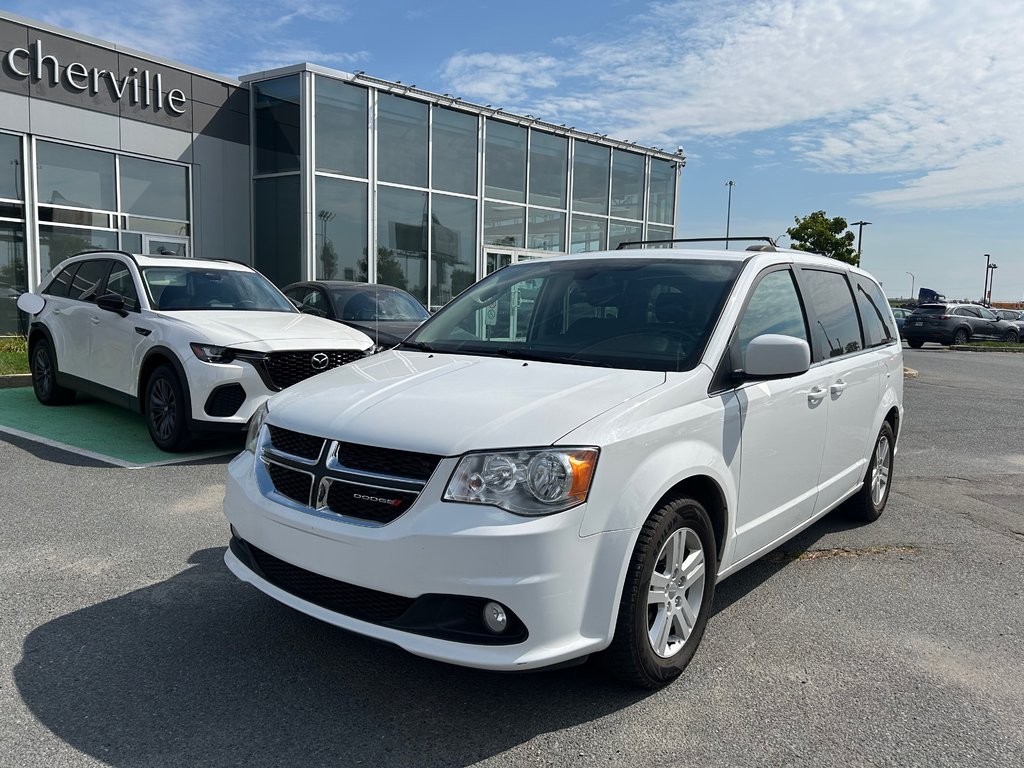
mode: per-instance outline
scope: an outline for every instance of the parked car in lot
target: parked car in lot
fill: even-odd
[[[992,309],[993,313],[1001,320],[1005,320],[1015,325],[1017,329],[1019,338],[1024,338],[1024,311],[1019,310],[997,309]]]
[[[845,501],[858,520],[874,521],[886,506],[903,410],[902,354],[892,314],[879,286],[867,273],[831,259],[775,249],[761,252],[657,250],[558,256],[509,265],[475,284],[435,314],[398,347],[299,384],[264,403],[252,420],[245,449],[229,466],[224,508],[233,533],[225,562],[237,576],[299,611],[433,659],[486,669],[521,670],[571,662],[599,652],[610,671],[640,686],[661,686],[676,677],[692,658],[710,615],[716,583],[785,541]]]
[[[941,303],[920,305],[905,321],[904,336],[912,348],[920,348],[926,342],[934,342],[947,345],[962,345],[974,340],[999,340],[1009,342],[1018,342],[1020,337],[1017,327],[1009,321],[1003,320],[981,305],[972,304]]]
[[[912,312],[910,309],[895,307],[891,309],[891,310],[895,320],[898,332],[902,339],[904,335],[904,328],[905,320]]]
[[[243,431],[254,412],[272,394],[313,375],[363,357],[373,346],[366,335],[320,318],[302,314],[264,277],[247,266],[231,262],[132,255],[121,252],[88,252],[64,261],[43,281],[40,294],[24,294],[18,305],[32,314],[27,346],[35,396],[45,405],[68,404],[79,390],[144,413],[153,442],[166,451],[186,449],[194,433],[217,430]]]
[[[367,334],[378,347],[389,348],[398,344],[431,315],[415,297],[405,291],[391,286],[344,281],[323,280],[294,283],[284,288],[283,292],[301,311],[334,320]]]

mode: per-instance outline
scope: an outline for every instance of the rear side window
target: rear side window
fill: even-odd
[[[43,292],[42,294],[63,297],[67,297],[73,278],[75,272],[82,262],[77,262],[63,269]]]
[[[788,269],[769,273],[762,278],[752,293],[738,328],[737,340],[739,355],[738,365],[745,368],[745,355],[747,347],[752,339],[764,334],[781,334],[795,337],[809,342],[805,318],[793,277]]]
[[[954,315],[980,318],[981,314],[972,308],[965,307],[961,307],[956,309],[953,313]]]
[[[883,345],[895,341],[897,337],[896,329],[889,311],[888,304],[877,285],[867,279],[858,277],[855,281],[857,301],[863,326],[866,346],[871,347]]]
[[[138,293],[128,266],[115,261],[107,281],[104,294],[117,294],[123,298],[125,309],[129,311],[138,311],[139,307]]]
[[[104,284],[112,262],[106,259],[84,261],[74,276],[69,294],[69,298],[83,301],[94,302]]]
[[[815,361],[826,360],[861,350],[863,345],[856,307],[846,277],[840,273],[822,270],[804,269],[802,274],[806,288],[806,298],[815,316],[811,329]]]

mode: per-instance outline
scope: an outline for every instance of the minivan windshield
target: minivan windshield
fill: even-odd
[[[198,268],[190,266],[172,267],[161,266],[142,268],[141,273],[153,309],[161,311],[194,310],[223,310],[268,311],[296,313],[298,311],[284,295],[260,274],[248,271]]]
[[[727,296],[741,268],[742,262],[671,258],[618,258],[605,256],[586,260],[546,258],[504,267],[466,290],[416,331],[400,348],[640,370],[683,371],[696,366]]]

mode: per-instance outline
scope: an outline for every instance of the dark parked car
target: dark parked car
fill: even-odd
[[[294,283],[284,289],[285,295],[295,303],[301,311],[335,320],[366,334],[380,347],[389,348],[399,343],[429,317],[429,313],[417,299],[405,291],[391,286],[356,282],[323,280]]]
[[[919,349],[926,341],[949,345],[956,344],[965,344],[973,340],[999,340],[1016,343],[1021,338],[1018,329],[1012,322],[1000,319],[991,311],[979,304],[922,304],[905,320],[904,335],[911,347]]]
[[[993,313],[999,318],[1013,323],[1017,328],[1019,337],[1024,338],[1024,311],[1019,310],[1001,309],[992,309]]]
[[[905,320],[913,311],[909,309],[896,307],[891,309],[892,310],[900,337],[904,339],[904,330]]]

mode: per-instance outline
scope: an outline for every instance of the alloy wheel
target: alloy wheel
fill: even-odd
[[[891,467],[891,452],[888,438],[884,434],[879,437],[875,452],[875,459],[871,479],[871,500],[875,507],[879,506],[885,498],[887,492]]]
[[[48,354],[45,348],[41,347],[35,352],[33,369],[37,390],[44,399],[49,396],[51,392],[53,384],[53,368]]]
[[[163,378],[158,378],[152,384],[149,401],[149,412],[154,432],[159,439],[165,441],[170,439],[174,431],[176,423],[176,400],[174,392],[169,382]]]
[[[670,658],[682,649],[693,630],[701,611],[706,573],[705,554],[699,536],[691,528],[681,528],[672,534],[661,549],[648,586],[648,639],[655,654],[662,658]]]

